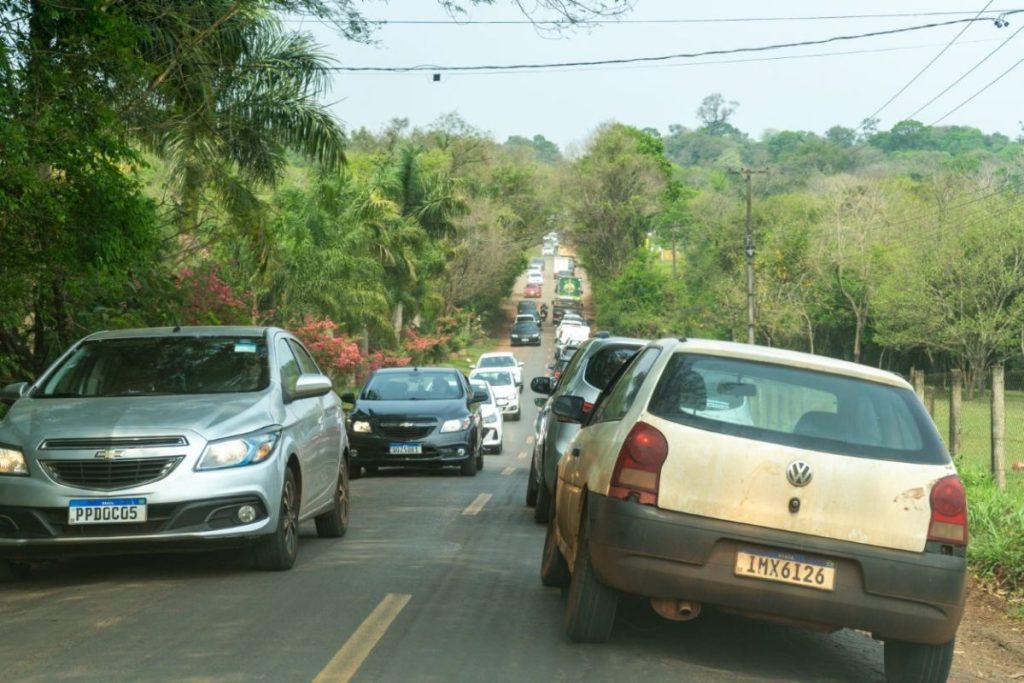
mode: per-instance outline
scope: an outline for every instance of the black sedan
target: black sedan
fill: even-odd
[[[512,346],[523,344],[530,344],[539,346],[541,343],[541,333],[539,325],[535,320],[529,320],[524,316],[518,316],[516,321],[511,330],[510,337],[510,342]]]
[[[483,465],[481,420],[479,406],[488,399],[486,392],[473,389],[464,375],[455,368],[382,368],[372,374],[358,397],[352,394],[342,396],[343,402],[354,405],[346,423],[349,436],[352,474],[376,471],[379,466],[424,467],[459,466],[463,475],[474,476]]]

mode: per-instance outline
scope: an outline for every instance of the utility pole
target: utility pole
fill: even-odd
[[[747,294],[747,312],[748,344],[754,344],[755,336],[755,314],[753,261],[755,250],[752,229],[752,175],[758,173],[767,173],[765,169],[757,169],[744,168],[739,171],[732,171],[744,177],[746,184],[746,220],[744,244],[744,250],[746,257]]]

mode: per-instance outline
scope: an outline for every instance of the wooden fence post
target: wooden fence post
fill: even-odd
[[[1004,367],[1002,363],[996,363],[992,369],[991,416],[991,460],[992,472],[998,489],[1004,489],[1006,484],[1005,465],[1005,396]]]
[[[911,382],[915,392],[923,403],[925,397],[924,389],[925,385],[925,376],[923,370],[911,369]]]
[[[961,424],[962,402],[962,389],[963,379],[961,370],[957,369],[952,371],[950,390],[949,413],[949,448],[951,456],[956,457],[961,454]]]

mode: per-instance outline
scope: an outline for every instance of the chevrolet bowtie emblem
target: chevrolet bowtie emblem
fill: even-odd
[[[121,457],[125,454],[125,450],[114,450],[111,449],[107,450],[102,450],[95,453],[95,458],[111,460],[116,459]]]

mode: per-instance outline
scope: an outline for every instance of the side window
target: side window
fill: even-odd
[[[615,421],[622,419],[633,403],[651,368],[661,353],[661,348],[652,347],[647,349],[627,367],[614,385],[605,400],[601,401],[591,421],[593,423]]]
[[[322,374],[315,362],[305,348],[297,341],[289,339],[288,343],[292,350],[298,362],[302,374]]]
[[[277,364],[280,372],[282,385],[286,392],[294,392],[298,378],[301,373],[300,367],[291,348],[286,339],[279,338],[277,344]]]
[[[580,365],[584,362],[584,360],[587,355],[586,350],[589,342],[579,348],[573,355],[567,366],[563,370],[556,385],[557,388],[567,387],[569,382],[576,374]]]
[[[599,390],[604,390],[622,365],[632,357],[637,352],[638,348],[634,347],[609,346],[600,350],[590,359],[585,372],[585,378],[588,384]]]

